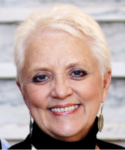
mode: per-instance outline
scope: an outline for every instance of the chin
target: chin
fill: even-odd
[[[56,126],[56,130],[53,130],[52,133],[56,139],[59,139],[63,141],[68,141],[72,142],[73,141],[77,141],[81,139],[82,127],[74,126],[70,125],[66,125],[64,126],[60,126],[60,128],[57,128],[57,126]]]

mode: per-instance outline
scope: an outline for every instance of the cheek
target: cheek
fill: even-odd
[[[89,119],[92,120],[96,117],[100,107],[101,101],[103,97],[102,91],[102,87],[100,83],[97,81],[93,79],[91,79],[89,80],[83,81],[83,84],[79,85],[79,89],[80,89],[78,92],[78,94],[80,98],[80,100],[83,105],[83,106],[86,116],[88,116]]]
[[[93,103],[100,103],[102,99],[103,95],[103,92],[101,82],[100,82],[97,80],[93,78],[90,78],[82,81],[78,81],[74,84],[75,86],[73,87],[76,87],[74,90],[84,104],[84,102],[90,103],[92,102]],[[75,85],[76,84],[78,85]],[[80,88],[77,88],[78,87]]]
[[[47,91],[45,87],[43,89],[43,87],[39,85],[35,85],[31,84],[32,85],[27,85],[25,89],[26,100],[30,108],[31,106],[38,107],[39,107],[43,109],[46,107],[47,107],[47,101],[48,95]]]

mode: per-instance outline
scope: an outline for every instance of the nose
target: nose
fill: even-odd
[[[55,98],[62,100],[66,99],[68,96],[71,96],[73,92],[71,87],[70,86],[69,82],[65,79],[62,77],[58,76],[55,82],[54,83],[53,90],[52,88],[51,95],[54,99]]]

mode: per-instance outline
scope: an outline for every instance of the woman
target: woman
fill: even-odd
[[[33,13],[29,18],[20,25],[16,33],[15,42],[15,61],[17,69],[17,77],[16,81],[31,115],[34,118],[33,129],[31,124],[30,130],[31,129],[30,133],[24,141],[11,147],[11,149],[27,149],[34,148],[38,149],[47,148],[87,148],[92,149],[99,148],[97,149],[110,148],[122,148],[122,147],[99,140],[96,137],[98,130],[102,131],[103,123],[102,113],[99,120],[96,116],[99,110],[100,106],[106,99],[111,80],[111,70],[110,53],[103,34],[97,23],[89,16],[73,6],[67,5],[57,5],[47,10],[47,9],[40,12]]]

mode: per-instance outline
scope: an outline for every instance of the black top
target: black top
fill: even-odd
[[[96,118],[94,125],[90,132],[88,133],[86,137],[85,137],[81,140],[77,142],[66,142],[55,139],[46,134],[39,128],[35,122],[34,121],[33,128],[33,133],[31,139],[29,134],[26,139],[22,142],[15,145],[9,148],[12,149],[29,149],[31,148],[31,144],[35,146],[36,149],[69,149],[95,149],[96,144],[101,149],[125,149],[122,147],[117,145],[102,141],[103,140],[98,140],[96,137],[96,135],[98,131],[97,124],[98,118]]]
[[[0,149],[2,149],[1,139],[0,142]]]

